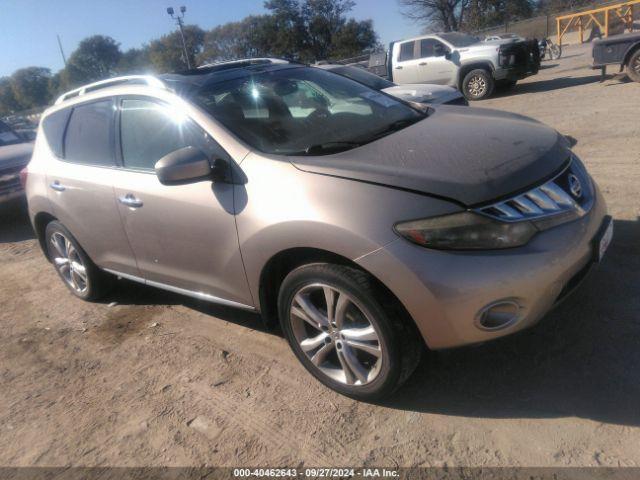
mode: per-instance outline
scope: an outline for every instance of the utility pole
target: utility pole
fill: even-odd
[[[167,12],[176,22],[179,28],[180,33],[183,47],[183,52],[188,69],[190,70],[191,66],[187,50],[186,43],[184,35],[184,17],[186,10],[186,6],[180,6],[180,14],[175,14],[173,7],[168,7]]]
[[[63,62],[66,68],[67,63],[66,59],[61,42],[60,36],[58,34],[56,35],[58,44],[63,61]]]

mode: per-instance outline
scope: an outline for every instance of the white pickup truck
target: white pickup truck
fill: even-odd
[[[392,43],[386,59],[387,75],[389,79],[398,84],[428,83],[448,85],[460,89],[468,100],[480,100],[490,96],[496,85],[513,86],[518,80],[537,73],[540,65],[539,47],[536,40],[526,40],[508,39],[485,41],[473,36],[456,32],[426,35]]]

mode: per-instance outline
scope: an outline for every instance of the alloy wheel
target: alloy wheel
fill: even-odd
[[[640,55],[635,58],[635,59],[633,67],[634,71],[639,75],[640,75]]]
[[[290,317],[292,329],[299,346],[316,368],[325,375],[338,382],[349,385],[365,385],[375,380],[381,369],[383,357],[383,345],[369,313],[344,291],[333,286],[318,283],[303,287],[297,291],[292,300],[290,310]]]
[[[53,260],[55,267],[62,277],[73,290],[80,294],[84,294],[88,288],[88,284],[86,268],[78,251],[67,237],[63,234],[59,232],[54,232],[51,236],[50,241],[54,248],[54,256]]]
[[[468,84],[468,90],[470,94],[474,97],[480,97],[485,94],[487,88],[487,84],[485,78],[480,75],[474,75],[470,80]]]

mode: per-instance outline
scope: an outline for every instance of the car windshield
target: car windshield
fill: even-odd
[[[385,79],[367,71],[362,68],[350,66],[338,66],[327,69],[330,71],[351,79],[363,84],[375,90],[383,90],[383,89],[395,86],[395,84]]]
[[[447,33],[443,33],[438,35],[439,37],[453,45],[455,47],[460,48],[467,47],[477,43],[481,40],[477,37],[462,33],[454,32],[449,32]]]
[[[0,121],[0,146],[4,146],[13,144],[22,143],[23,141],[9,126]]]
[[[201,106],[232,132],[252,147],[266,153],[289,155],[321,155],[350,149],[369,142],[403,128],[424,118],[425,114],[392,97],[344,77],[317,68],[307,67],[294,67],[258,72],[244,77],[206,85],[195,93],[194,101]]]

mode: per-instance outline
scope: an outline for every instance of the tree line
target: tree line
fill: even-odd
[[[268,14],[249,16],[237,22],[227,23],[206,31],[196,25],[185,25],[184,32],[187,54],[192,65],[201,65],[217,61],[260,56],[273,56],[308,62],[327,59],[355,56],[379,48],[378,39],[371,20],[359,21],[347,16],[355,4],[353,0],[267,0],[264,4]],[[175,31],[152,40],[141,47],[122,51],[118,42],[109,36],[96,35],[83,39],[69,57],[64,68],[55,74],[48,68],[35,66],[19,69],[9,76],[0,78],[0,116],[48,105],[58,94],[81,85],[118,75],[173,72],[187,69],[179,31]]]
[[[550,15],[563,11],[578,8],[596,3],[594,0],[398,0],[405,15],[424,25],[425,29],[439,31],[476,31],[540,15]]]

